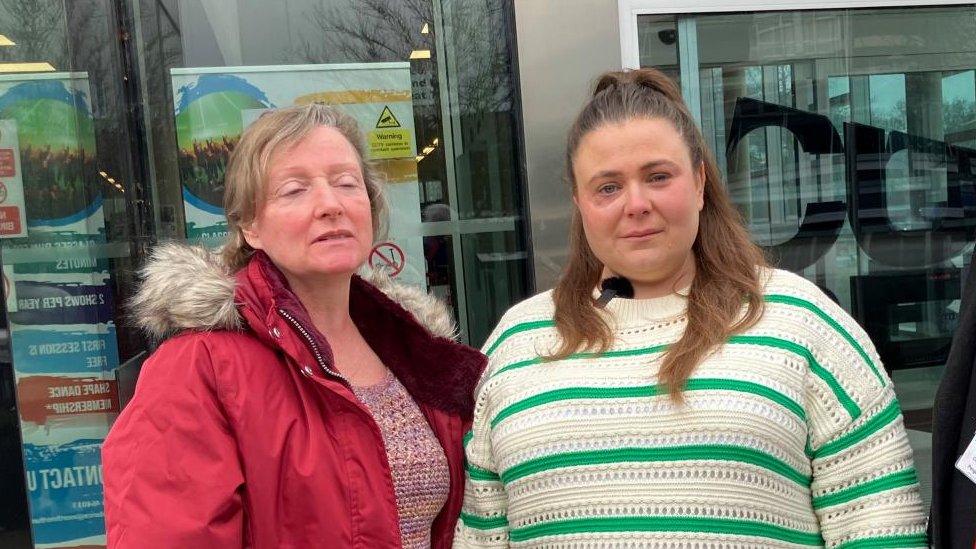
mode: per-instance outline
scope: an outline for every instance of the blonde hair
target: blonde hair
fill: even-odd
[[[245,130],[231,154],[225,176],[224,208],[228,226],[228,238],[221,252],[225,263],[232,272],[245,266],[254,252],[244,239],[243,228],[253,221],[263,195],[271,157],[277,152],[284,150],[300,141],[317,127],[332,127],[345,137],[357,152],[371,208],[374,240],[382,238],[386,229],[387,207],[383,190],[383,180],[367,158],[363,136],[355,119],[332,106],[314,103],[306,105],[281,108],[265,112]]]
[[[757,322],[763,312],[763,299],[758,267],[766,265],[762,250],[751,241],[739,214],[726,193],[717,165],[674,82],[661,72],[653,69],[608,72],[601,76],[591,98],[581,111],[569,132],[566,155],[567,178],[576,193],[573,160],[584,136],[603,125],[637,119],[659,119],[668,121],[680,134],[689,150],[693,165],[703,164],[705,173],[704,200],[696,239],[692,247],[696,269],[688,298],[686,329],[678,341],[670,345],[664,357],[659,376],[675,400],[682,400],[681,390],[700,361],[732,334],[745,330]],[[613,335],[605,318],[598,313],[591,293],[600,282],[603,266],[591,249],[586,239],[579,210],[574,206],[570,238],[570,255],[568,265],[554,291],[556,329],[561,337],[561,345],[550,358],[564,358],[582,349],[608,350],[613,341]],[[741,314],[743,303],[747,306],[745,315]]]

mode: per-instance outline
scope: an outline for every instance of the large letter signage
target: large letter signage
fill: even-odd
[[[726,151],[729,164],[733,162],[735,150],[744,137],[753,130],[769,127],[780,127],[791,133],[798,141],[805,152],[817,155],[823,155],[843,152],[844,147],[830,120],[826,116],[747,98],[739,98],[736,103],[733,119],[730,128]],[[824,201],[807,203],[798,231],[789,241],[766,247],[782,268],[794,271],[799,271],[813,264],[833,246],[843,226],[848,205],[842,201]]]
[[[784,269],[800,270],[816,262],[833,246],[843,226],[843,216],[847,215],[860,248],[873,260],[894,267],[915,267],[943,262],[958,254],[976,235],[976,151],[934,140],[857,123],[845,123],[846,148],[829,119],[825,116],[747,98],[738,98],[728,137],[726,153],[731,163],[737,147],[750,131],[767,127],[780,127],[794,135],[803,151],[814,155],[845,154],[848,201],[811,202],[807,205],[797,233],[787,242],[770,247]],[[911,214],[928,221],[926,228],[902,229],[894,224],[888,199],[888,168],[893,155],[901,151],[907,152],[911,174],[916,175],[946,169],[946,200],[935,203],[910,203]]]

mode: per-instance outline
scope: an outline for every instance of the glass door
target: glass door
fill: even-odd
[[[120,33],[117,3],[109,0],[0,0],[0,260],[4,298],[0,312],[0,510],[0,547],[100,547],[105,545],[100,447],[121,406],[116,371],[127,363],[137,362],[148,344],[124,322],[123,301],[131,292],[139,259],[153,237],[148,220],[148,183],[139,160],[138,129],[131,126],[133,74],[124,62],[125,37]]]
[[[744,215],[752,235],[779,267],[803,274],[849,311],[869,333],[894,381],[906,419],[926,500],[931,456],[931,407],[958,318],[963,273],[969,266],[976,237],[976,103],[976,10],[972,5],[814,10],[801,1],[795,9],[688,15],[672,7],[670,14],[648,2],[621,2],[628,5],[633,48],[623,50],[634,66],[653,66],[676,77],[722,167],[731,196]]]
[[[387,177],[392,214],[389,240],[375,250],[370,263],[440,296],[454,307],[464,339],[479,346],[505,309],[531,291],[517,135],[517,91],[514,81],[514,30],[511,25],[511,3],[462,0],[364,0],[293,0],[283,4],[252,0],[133,0],[138,64],[145,75],[141,83],[153,177],[159,235],[219,245],[226,230],[221,205],[223,168],[240,132],[261,110],[313,101],[333,103],[355,115],[368,138],[372,158]],[[403,147],[383,147],[392,135],[401,140]]]

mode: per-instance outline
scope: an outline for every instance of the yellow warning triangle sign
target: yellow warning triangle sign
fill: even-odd
[[[385,106],[375,126],[377,129],[384,128],[400,128],[401,125],[388,106]]]

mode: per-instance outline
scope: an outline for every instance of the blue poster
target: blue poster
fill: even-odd
[[[34,542],[45,547],[104,547],[105,537],[100,451],[102,442],[120,409],[113,373],[119,362],[115,323],[115,302],[106,251],[105,199],[113,193],[120,197],[124,191],[120,183],[108,179],[97,163],[94,127],[87,76],[81,72],[0,76],[0,119],[16,129],[18,148],[12,153],[18,158],[24,192],[27,235],[4,239],[3,285],[6,299]]]
[[[35,544],[50,544],[66,540],[89,538],[104,533],[104,512],[102,494],[102,470],[100,456],[101,440],[81,440],[60,446],[37,446],[30,444],[23,445]]]
[[[114,325],[108,325],[103,328],[96,326],[78,326],[78,330],[64,329],[57,327],[45,327],[41,329],[17,328],[15,336],[19,342],[13,349],[13,358],[19,372],[26,374],[42,374],[61,373],[88,374],[98,372],[111,372],[118,367],[119,361],[116,343],[116,334]]]

